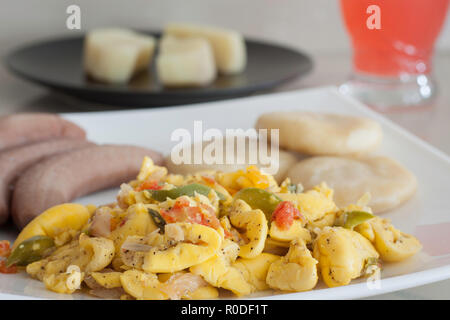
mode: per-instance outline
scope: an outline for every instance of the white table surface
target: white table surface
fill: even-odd
[[[435,76],[438,82],[440,90],[434,102],[428,106],[420,109],[409,109],[404,112],[389,113],[385,114],[388,118],[450,155],[450,89],[450,52],[441,52],[435,56]],[[107,109],[107,107],[92,106],[88,103],[68,99],[18,79],[7,72],[4,67],[0,65],[0,114],[4,114],[25,111],[72,112],[92,110]],[[314,55],[315,64],[313,72],[304,78],[292,82],[273,91],[286,91],[309,87],[328,85],[337,85],[345,81],[351,71],[350,57],[347,53]],[[450,279],[436,283],[383,295],[376,296],[370,299],[450,299]]]

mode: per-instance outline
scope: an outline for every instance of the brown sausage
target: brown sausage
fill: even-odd
[[[9,205],[11,190],[11,188],[17,177],[29,167],[46,157],[70,150],[77,149],[93,145],[94,144],[82,139],[54,139],[46,141],[29,144],[21,146],[10,148],[4,151],[0,152],[0,225],[4,223],[8,219],[9,213]]]
[[[84,130],[75,124],[55,114],[45,113],[19,113],[0,117],[0,149],[3,149],[28,143],[51,139],[52,138],[73,138],[84,139],[86,134]]]
[[[156,164],[161,164],[163,160],[162,155],[149,149],[134,146],[120,145],[105,145],[84,148],[79,150],[71,151],[46,159],[28,169],[17,181],[13,195],[12,204],[12,216],[14,223],[21,229],[35,217],[47,209],[55,205],[67,202],[87,194],[104,189],[118,186],[135,178],[139,171],[144,156],[150,156]]]

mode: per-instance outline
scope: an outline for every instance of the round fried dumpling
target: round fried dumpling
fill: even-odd
[[[334,200],[338,207],[344,207],[350,204],[355,203],[367,192],[371,194],[371,199],[368,205],[376,213],[387,211],[396,207],[408,200],[414,193],[417,187],[417,182],[415,176],[395,160],[385,157],[378,156],[362,159],[345,158],[335,157],[315,157],[304,160],[298,163],[288,171],[288,175],[293,183],[302,183],[305,188],[309,189],[322,182],[326,182],[329,187],[334,190]]]
[[[209,141],[197,142],[191,145],[191,156],[188,163],[176,164],[171,154],[166,157],[165,164],[170,173],[186,175],[208,170],[227,172],[233,172],[239,170],[244,170],[250,165],[255,165],[261,169],[266,169],[270,167],[271,149],[269,143],[266,152],[258,153],[259,148],[257,139],[247,139],[245,141],[245,145],[241,148],[234,138],[234,149],[230,164],[227,164],[227,152],[226,143],[230,140],[226,139],[221,139]],[[279,156],[276,160],[276,155],[273,160],[278,167],[277,171],[274,175],[275,179],[279,182],[283,181],[289,168],[293,166],[299,159],[297,155],[291,152],[279,150]],[[219,159],[222,164],[212,163],[215,157],[215,153],[212,149],[215,144],[223,150],[223,155]],[[202,162],[198,164],[194,164],[194,156],[193,155],[197,147],[202,153]],[[252,155],[256,159],[251,159]]]
[[[279,129],[279,143],[281,147],[291,150],[312,155],[338,155],[361,154],[373,151],[380,143],[382,139],[382,130],[378,123],[370,119],[343,115],[300,111],[288,111],[278,112],[265,113],[259,117],[256,124],[256,129],[268,129],[270,134],[270,129]]]

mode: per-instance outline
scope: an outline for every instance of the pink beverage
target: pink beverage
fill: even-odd
[[[444,22],[450,0],[341,0],[341,6],[346,26],[351,36],[354,52],[354,66],[357,71],[371,74],[388,75],[398,75],[402,73],[415,74],[428,73],[431,68],[431,60],[434,44]],[[369,6],[374,4],[380,7],[380,15],[381,29],[369,29],[366,24],[369,15],[366,11]]]
[[[370,105],[385,107],[392,105],[418,105],[431,98],[435,90],[433,81],[429,76],[431,69],[433,51],[435,42],[444,23],[448,9],[450,0],[341,0],[341,9],[345,24],[350,36],[353,48],[353,58],[354,78],[342,87],[345,92],[353,95]]]

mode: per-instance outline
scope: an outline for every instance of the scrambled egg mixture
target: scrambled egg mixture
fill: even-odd
[[[305,192],[301,185],[292,185],[288,178],[279,186],[272,177],[261,172],[255,167],[230,173],[204,172],[186,176],[168,174],[167,168],[155,166],[150,158],[145,158],[137,179],[121,186],[116,202],[98,207],[75,204],[64,204],[53,207],[36,218],[21,232],[8,259],[9,265],[25,266],[29,275],[43,282],[48,289],[60,293],[70,294],[80,289],[100,297],[128,299],[211,299],[227,291],[237,296],[243,296],[258,291],[272,289],[283,291],[305,291],[313,289],[321,278],[328,287],[347,285],[355,278],[368,276],[380,271],[381,261],[401,261],[417,253],[422,248],[417,239],[394,228],[388,220],[374,216],[366,205],[369,199],[367,194],[356,204],[339,209],[333,201],[333,191],[323,184]]]

